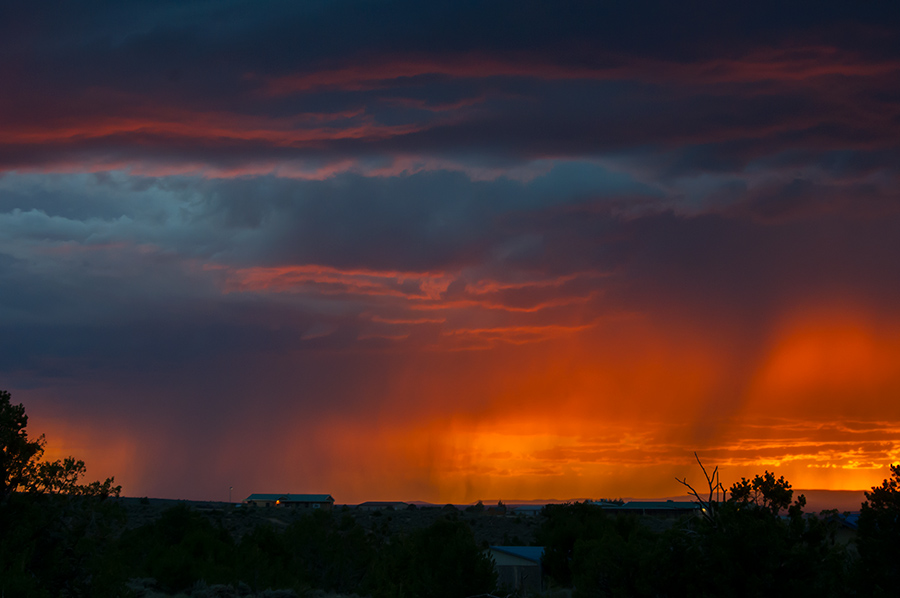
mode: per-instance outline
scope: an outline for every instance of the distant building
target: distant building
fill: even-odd
[[[261,507],[282,507],[304,509],[316,509],[331,510],[335,502],[333,497],[328,494],[252,494],[243,501],[246,506]]]
[[[666,501],[631,501],[622,505],[608,504],[602,506],[603,510],[612,513],[629,513],[664,518],[676,518],[686,515],[701,515],[701,508],[699,504],[687,501],[676,501],[668,500]]]
[[[522,594],[539,593],[543,591],[542,580],[542,566],[541,561],[544,551],[544,547],[522,546],[490,546],[487,552],[493,559],[498,575],[498,584],[501,588],[505,588]]]
[[[835,520],[838,524],[837,528],[834,533],[834,541],[845,546],[852,546],[855,552],[855,540],[858,534],[858,527],[859,513],[844,513],[826,516],[824,521]]]
[[[511,512],[516,515],[533,516],[540,514],[544,507],[544,505],[536,504],[528,504],[524,505],[520,505],[511,507]]]
[[[408,503],[396,501],[368,501],[358,505],[357,508],[361,510],[371,511],[386,510],[404,510],[409,506]]]

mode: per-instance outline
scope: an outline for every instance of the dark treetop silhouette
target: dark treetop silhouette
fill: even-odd
[[[11,404],[11,394],[7,391],[0,391],[0,503],[5,502],[13,492],[61,494],[98,497],[119,496],[121,486],[114,486],[114,478],[108,478],[103,482],[96,481],[88,484],[79,484],[86,471],[84,462],[71,457],[51,462],[41,460],[46,442],[44,435],[30,441],[26,430],[28,419],[23,404]]]

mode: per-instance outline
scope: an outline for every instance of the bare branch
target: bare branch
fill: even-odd
[[[696,452],[694,452],[695,457],[703,472],[707,482],[709,490],[709,494],[708,499],[704,500],[694,488],[686,481],[686,476],[683,480],[676,477],[677,481],[689,489],[691,495],[695,497],[697,502],[701,507],[703,516],[715,527],[716,525],[716,512],[720,497],[720,491],[724,491],[719,478],[718,466],[714,469],[711,475],[707,472]]]

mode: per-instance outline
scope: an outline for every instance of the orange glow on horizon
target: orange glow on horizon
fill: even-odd
[[[678,496],[684,492],[675,477],[703,483],[693,452],[709,467],[719,466],[725,485],[769,470],[785,477],[795,489],[866,490],[887,477],[889,463],[900,462],[900,421],[894,399],[900,389],[900,344],[894,328],[886,323],[873,327],[851,309],[784,319],[754,359],[721,351],[717,340],[633,314],[596,320],[591,326],[575,327],[562,333],[493,344],[488,350],[458,352],[451,341],[464,333],[462,313],[449,310],[439,318],[420,318],[416,310],[369,313],[372,324],[408,332],[383,351],[388,358],[404,360],[386,379],[365,384],[358,390],[368,398],[337,416],[309,416],[299,404],[294,413],[289,406],[276,419],[258,420],[251,404],[230,415],[218,438],[199,463],[179,463],[187,480],[193,470],[228,479],[238,477],[237,492],[329,492],[342,504],[376,499],[468,503],[481,499],[553,499]],[[122,429],[110,436],[98,422],[63,422],[43,415],[32,421],[35,433],[47,433],[49,459],[71,454],[86,461],[90,480],[115,475],[127,495],[146,495],[167,479],[167,471],[145,472],[147,443],[163,458],[181,453],[147,434]],[[443,273],[336,271],[313,267],[286,270],[287,276],[364,279],[387,285],[391,277],[448,276]],[[268,438],[260,452],[235,439]],[[509,329],[495,332],[514,340],[518,324],[511,320]],[[420,339],[409,332],[424,326],[436,333]]]
[[[109,477],[114,477],[116,485],[122,485],[125,495],[128,488],[140,485],[139,465],[140,453],[138,442],[124,430],[95,429],[87,425],[81,426],[55,418],[36,417],[30,416],[28,428],[32,439],[42,434],[47,438],[43,457],[44,461],[54,461],[70,457],[84,461],[86,470],[82,483],[89,483],[97,480],[102,481]]]
[[[708,466],[719,466],[726,484],[770,470],[785,476],[797,489],[865,490],[881,482],[890,463],[900,461],[900,421],[892,419],[892,399],[900,388],[894,364],[900,363],[900,347],[891,327],[867,328],[849,311],[822,316],[789,318],[753,364],[719,350],[716,342],[706,336],[686,333],[679,327],[664,328],[639,315],[600,320],[557,337],[522,337],[522,342],[494,345],[488,353],[464,355],[450,363],[436,358],[451,349],[446,340],[466,332],[449,330],[432,348],[435,358],[410,357],[406,373],[381,398],[379,415],[358,421],[352,416],[319,425],[300,441],[284,446],[282,469],[297,471],[297,480],[316,479],[348,502],[367,500],[374,495],[387,499],[468,502],[488,498],[554,498],[679,495],[682,490],[674,477],[697,478],[700,474],[693,457],[695,449]],[[733,410],[718,406],[722,393],[734,393]],[[322,462],[313,466],[303,460],[313,445]],[[853,391],[867,398],[857,405],[845,399]],[[515,340],[515,326],[495,333]],[[398,397],[418,395],[422,398],[405,404]],[[746,370],[745,381],[735,387],[733,379]],[[302,430],[305,418],[299,413],[294,427]],[[427,322],[422,325],[447,327],[447,322]],[[852,405],[853,417],[840,418]]]

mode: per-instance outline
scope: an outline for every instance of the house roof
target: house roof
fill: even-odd
[[[334,502],[334,498],[328,494],[252,494],[244,500],[246,501],[280,501],[284,503],[291,502]]]
[[[858,530],[859,513],[846,513],[842,514],[838,514],[837,517],[840,522],[843,526],[855,531]]]
[[[512,510],[516,512],[540,512],[544,507],[544,505],[537,504],[533,505],[520,505],[512,507]]]
[[[694,502],[682,501],[669,501],[631,501],[623,505],[611,508],[620,509],[660,510],[696,510],[701,507]]]
[[[490,546],[490,550],[505,553],[537,563],[540,563],[544,552],[544,547],[526,546]]]

